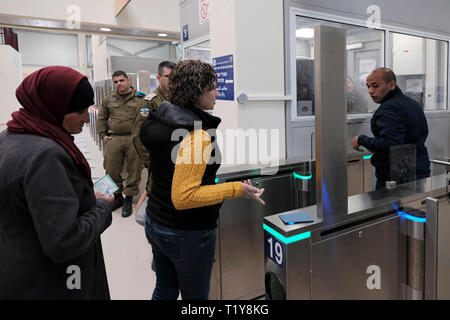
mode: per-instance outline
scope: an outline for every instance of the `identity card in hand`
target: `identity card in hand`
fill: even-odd
[[[106,174],[106,175],[98,180],[94,185],[94,190],[99,192],[103,194],[104,196],[108,196],[112,195],[119,189],[117,185],[114,182],[108,174]]]

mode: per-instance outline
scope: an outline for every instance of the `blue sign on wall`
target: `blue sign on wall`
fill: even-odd
[[[183,41],[185,41],[189,40],[189,37],[188,24],[187,24],[183,26]]]
[[[217,88],[219,95],[217,99],[222,100],[229,100],[234,101],[234,74],[233,59],[233,55],[226,55],[228,56],[217,57],[212,59],[214,68],[217,74]]]

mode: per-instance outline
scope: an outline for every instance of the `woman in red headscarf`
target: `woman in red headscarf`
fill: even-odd
[[[72,134],[80,133],[84,124],[89,122],[88,107],[93,104],[94,93],[86,77],[71,68],[63,67],[46,67],[35,72],[26,78],[16,90],[16,96],[23,108],[12,114],[12,120],[7,123],[8,129],[0,133],[0,299],[110,299],[100,238],[100,234],[111,224],[111,207],[113,200],[93,191],[90,168],[84,156],[76,146]]]

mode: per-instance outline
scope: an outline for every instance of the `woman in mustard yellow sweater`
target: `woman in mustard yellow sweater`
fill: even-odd
[[[221,120],[204,111],[213,109],[218,93],[216,87],[216,73],[210,64],[200,61],[189,60],[178,63],[171,73],[170,78],[169,101],[165,101],[142,125],[140,135],[142,143],[149,150],[153,181],[146,210],[146,236],[152,246],[153,258],[155,263],[157,280],[152,299],[176,300],[181,291],[182,298],[188,300],[208,299],[210,279],[215,248],[217,220],[220,207],[224,199],[244,197],[264,203],[260,197],[264,190],[252,186],[250,181],[215,184],[216,173],[220,165],[220,151],[215,140],[215,132]]]

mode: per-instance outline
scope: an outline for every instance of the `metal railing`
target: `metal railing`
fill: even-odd
[[[89,113],[90,121],[89,125],[90,129],[90,133],[98,147],[99,151],[104,149],[104,143],[102,139],[100,137],[97,132],[97,127],[98,109],[96,106],[93,106],[89,107]]]

